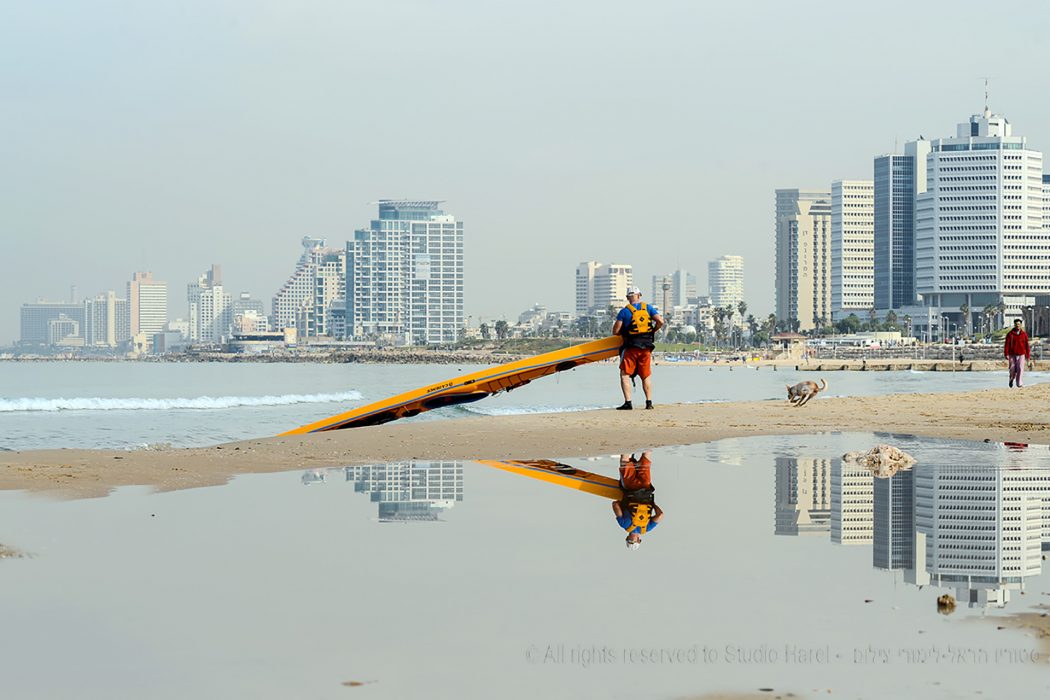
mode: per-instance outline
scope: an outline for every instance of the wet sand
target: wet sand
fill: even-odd
[[[201,448],[127,451],[66,449],[0,453],[0,490],[21,489],[71,497],[103,496],[117,486],[146,485],[167,490],[222,484],[234,475],[339,466],[355,463],[442,459],[568,458],[753,435],[800,434],[826,431],[889,432],[934,437],[1050,444],[1050,383],[1013,391],[1006,388],[957,393],[905,394],[871,397],[820,398],[799,409],[781,401],[659,405],[655,410],[623,412],[610,409],[572,413],[487,417],[400,423],[301,436],[263,438]],[[857,445],[859,451],[872,445]]]

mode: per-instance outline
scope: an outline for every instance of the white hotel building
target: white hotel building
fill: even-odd
[[[1050,293],[1050,231],[1043,226],[1042,152],[1029,148],[1025,137],[1013,135],[1009,121],[986,110],[958,126],[956,137],[931,140],[927,164],[927,189],[915,199],[915,260],[916,292],[923,298],[924,325],[938,326],[938,317],[944,315],[966,327],[959,306],[968,304],[972,315],[979,314],[984,307],[1005,301],[1008,316],[1017,315],[1021,306],[1034,304],[1034,295]]]
[[[838,320],[853,313],[859,316],[874,307],[874,183],[870,180],[837,180],[832,183],[831,200],[831,290],[832,320]]]
[[[931,465],[915,470],[915,556],[916,582],[956,588],[956,598],[973,606],[1004,605],[1009,601],[1011,590],[1024,590],[1024,579],[1041,573],[1041,551],[1043,516],[1043,496],[1046,491],[1046,470],[1015,469],[994,465]]]
[[[576,316],[598,315],[604,314],[610,306],[619,308],[626,305],[626,290],[634,285],[633,266],[626,264],[606,264],[595,261],[579,263],[576,272]],[[644,300],[659,305],[661,301],[654,299]]]
[[[710,303],[713,307],[731,307],[736,315],[734,320],[741,325],[743,321],[737,313],[737,308],[740,302],[744,300],[744,284],[743,257],[736,255],[724,255],[708,263],[708,283]]]

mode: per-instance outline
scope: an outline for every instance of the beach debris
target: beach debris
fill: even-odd
[[[346,687],[358,687],[370,684],[378,683],[374,680],[364,681],[354,681],[352,680],[343,682],[342,685]]]
[[[24,558],[27,556],[25,553],[10,547],[0,544],[0,559],[15,558]]]
[[[869,469],[877,478],[889,478],[896,474],[900,469],[908,469],[917,462],[914,458],[900,449],[890,445],[880,444],[866,452],[848,452],[841,457],[844,462]]]
[[[956,606],[956,600],[951,594],[943,594],[937,598],[937,609],[939,613],[946,615],[952,614],[955,610]]]

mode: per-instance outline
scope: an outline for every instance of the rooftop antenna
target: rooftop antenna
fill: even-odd
[[[990,76],[983,76],[984,84],[984,111],[986,115],[990,113],[989,106],[989,84]]]

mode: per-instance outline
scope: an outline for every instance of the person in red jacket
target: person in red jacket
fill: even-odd
[[[1015,381],[1018,388],[1023,387],[1022,378],[1025,363],[1030,357],[1030,349],[1028,336],[1022,328],[1022,319],[1017,318],[1014,322],[1014,328],[1007,333],[1004,346],[1004,354],[1008,361],[1009,369],[1009,386],[1014,387]]]

